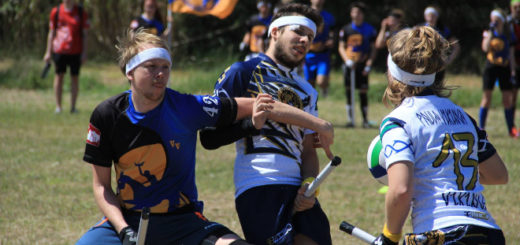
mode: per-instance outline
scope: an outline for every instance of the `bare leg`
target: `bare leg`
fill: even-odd
[[[55,74],[53,88],[54,86],[54,90],[56,105],[56,113],[57,113],[61,112],[62,108],[62,95],[63,87],[64,73],[57,73],[59,74]]]
[[[76,103],[79,91],[79,76],[77,75],[71,75],[71,113],[77,112],[76,111]]]

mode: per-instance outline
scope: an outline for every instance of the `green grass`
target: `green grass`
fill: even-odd
[[[95,85],[82,84],[78,104],[80,113],[53,115],[54,99],[51,87],[35,89],[4,85],[16,83],[14,75],[5,76],[21,62],[2,60],[0,64],[0,135],[0,244],[72,244],[102,216],[94,201],[91,188],[91,167],[82,161],[89,117],[94,107],[104,99],[128,88],[128,84],[115,64],[89,64],[82,70],[81,83],[91,83]],[[343,219],[363,228],[374,235],[381,231],[384,214],[384,196],[376,192],[382,186],[371,177],[366,167],[365,153],[371,139],[378,133],[377,129],[347,129],[343,127],[345,120],[344,99],[341,74],[336,71],[332,73],[330,97],[319,101],[320,116],[335,124],[335,143],[332,147],[333,152],[342,157],[344,161],[321,187],[320,200],[323,208],[329,217],[334,244],[361,244],[357,240],[339,231],[338,226]],[[485,193],[489,210],[502,228],[509,243],[520,240],[520,235],[517,231],[520,218],[520,206],[518,202],[520,167],[520,155],[516,151],[520,143],[508,137],[498,91],[488,118],[488,134],[509,168],[510,183],[503,186],[486,186]],[[201,200],[205,201],[205,215],[211,219],[222,223],[240,233],[240,226],[235,212],[232,176],[234,155],[234,146],[228,146],[216,151],[206,151],[199,146],[197,154],[197,181]],[[184,92],[210,93],[217,77],[228,64],[219,64],[214,67],[174,69],[170,86]],[[451,84],[461,86],[452,97],[477,119],[481,92],[481,77],[468,75],[460,76],[447,76]],[[378,121],[391,110],[382,106],[380,98],[385,86],[384,74],[373,74],[371,78],[370,103],[369,115],[372,120]],[[65,92],[63,100],[66,112],[68,107],[69,93]],[[35,73],[41,68],[36,61],[27,61],[34,62]],[[320,161],[325,162],[325,155],[319,150]],[[409,219],[404,230],[411,231]],[[45,82],[52,82],[51,74]],[[358,121],[360,113],[356,107]]]

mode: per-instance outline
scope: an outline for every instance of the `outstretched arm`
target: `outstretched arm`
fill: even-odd
[[[256,99],[246,98],[235,98],[238,106],[236,119],[239,120],[252,115],[251,122],[241,122],[231,125],[221,126],[217,128],[208,128],[201,131],[201,142],[204,147],[208,149],[215,149],[219,147],[233,142],[243,137],[259,133],[258,129],[262,128],[264,122],[268,119],[279,122],[298,126],[310,129],[318,133],[320,138],[320,142],[323,147],[328,150],[333,141],[334,134],[333,127],[331,123],[287,104],[273,100],[268,94],[259,94]]]

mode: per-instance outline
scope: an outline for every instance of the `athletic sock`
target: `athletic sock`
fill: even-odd
[[[511,108],[507,109],[504,109],[505,116],[506,122],[508,128],[508,132],[510,132],[514,125],[513,120],[513,109]]]
[[[366,93],[361,93],[359,94],[360,98],[360,101],[362,114],[364,122],[368,122],[368,97]]]
[[[485,129],[486,120],[487,118],[488,108],[480,107],[479,118],[479,125],[481,129]]]
[[[345,106],[347,118],[347,122],[352,122],[353,124],[352,119],[353,117],[352,112],[353,114],[352,106],[348,105]]]

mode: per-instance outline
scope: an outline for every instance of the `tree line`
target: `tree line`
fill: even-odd
[[[484,64],[484,54],[480,48],[483,30],[489,26],[489,15],[492,9],[499,7],[509,13],[509,1],[505,0],[438,0],[434,1],[398,0],[363,0],[368,8],[365,17],[366,21],[378,29],[382,20],[392,8],[401,8],[405,13],[405,23],[410,27],[423,22],[423,10],[430,5],[435,5],[441,10],[440,21],[450,29],[461,45],[461,53],[449,70],[456,73],[464,72],[480,73]],[[218,57],[221,53],[232,54],[238,53],[238,46],[245,31],[245,22],[251,15],[256,13],[256,0],[243,0],[238,2],[232,14],[223,20],[210,16],[202,17],[184,14],[174,14],[172,52],[177,59],[200,58],[206,56]],[[12,56],[24,52],[35,57],[43,56],[48,29],[49,15],[51,8],[60,4],[61,0],[4,0],[0,5],[0,56]],[[91,28],[88,35],[89,59],[114,60],[117,37],[122,35],[128,27],[131,19],[139,15],[142,10],[142,1],[114,0],[75,0],[82,5],[89,16]],[[337,30],[350,21],[349,6],[352,1],[339,1],[327,0],[324,8],[335,16]],[[377,65],[380,70],[384,69],[384,58],[378,57]],[[167,0],[159,1],[164,12],[163,19],[166,15]],[[333,60],[339,60],[336,50],[333,50]],[[298,0],[294,2],[307,3],[310,0]]]

